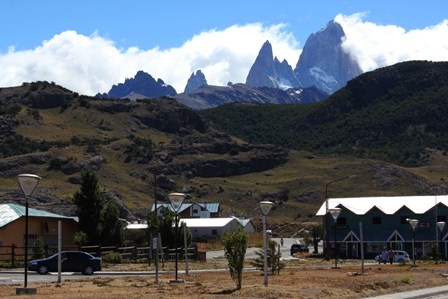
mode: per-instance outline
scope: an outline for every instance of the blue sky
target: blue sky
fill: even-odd
[[[173,0],[156,1],[144,0],[113,1],[95,0],[85,1],[49,0],[0,0],[0,86],[12,86],[31,81],[42,80],[52,81],[78,92],[92,95],[98,92],[107,92],[111,86],[133,76],[141,69],[175,87],[178,92],[182,92],[189,75],[201,68],[210,84],[225,85],[228,81],[243,82],[264,41],[268,38],[273,46],[274,55],[287,59],[290,65],[294,68],[308,36],[324,27],[327,22],[339,16],[347,35],[347,51],[354,51],[356,57],[361,60],[365,71],[406,59],[448,60],[445,31],[448,26],[448,0],[391,0],[307,0],[228,0],[224,1],[202,0],[191,1]],[[433,50],[422,48],[424,43],[432,45]]]

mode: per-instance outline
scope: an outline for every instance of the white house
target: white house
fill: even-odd
[[[246,232],[251,233],[255,232],[255,226],[252,220],[250,219],[234,217],[232,217],[239,221],[241,225],[244,229]]]
[[[180,223],[185,223],[187,227],[191,229],[194,238],[208,237],[219,237],[222,233],[240,228],[242,227],[241,223],[237,219],[233,217],[228,218],[188,218],[180,219]]]

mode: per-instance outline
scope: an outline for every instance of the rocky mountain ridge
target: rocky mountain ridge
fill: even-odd
[[[188,80],[187,84],[184,90],[184,93],[188,93],[202,86],[208,86],[207,81],[204,74],[203,74],[201,70],[197,70],[195,75],[195,73],[193,72]]]
[[[306,43],[294,70],[286,59],[281,62],[273,54],[272,46],[268,40],[263,44],[249,72],[245,83],[248,87],[259,88],[264,87],[280,89],[285,91],[294,88],[287,94],[313,87],[319,89],[321,94],[331,94],[345,85],[347,81],[362,73],[358,64],[342,48],[342,44],[345,34],[340,24],[330,21],[327,26],[318,32],[311,34]],[[174,96],[190,107],[196,109],[204,109],[231,102],[286,103],[296,104],[312,102],[317,99],[322,100],[325,96],[313,96],[309,99],[305,98],[308,93],[301,94],[301,100],[273,100],[268,96],[260,95],[259,92],[245,94],[243,99],[241,94],[236,94],[223,96],[223,88],[209,88],[206,92],[192,93],[199,88],[208,86],[205,74],[200,69],[196,73],[192,73],[188,81],[183,94],[177,95],[175,90],[159,79],[157,85],[150,75],[141,71],[137,73],[136,77],[114,86],[108,94],[98,95],[98,97],[109,98],[127,98],[131,99],[152,98],[163,96]],[[213,94],[214,90],[220,94]]]

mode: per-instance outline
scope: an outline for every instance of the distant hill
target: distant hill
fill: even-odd
[[[158,176],[158,191],[163,202],[167,200],[166,193],[184,190],[193,196],[205,196],[208,191],[188,181],[193,179],[204,178],[226,177],[266,171],[288,162],[288,151],[277,146],[249,144],[207,126],[196,112],[168,97],[151,100],[113,100],[82,96],[53,83],[43,82],[34,82],[15,87],[0,88],[0,174],[3,186],[0,195],[0,202],[24,202],[18,194],[16,178],[19,173],[36,173],[43,177],[36,195],[32,200],[32,206],[45,205],[45,209],[71,216],[74,212],[70,197],[79,189],[81,171],[89,166],[98,173],[108,200],[115,200],[121,208],[121,217],[131,220],[137,218],[145,219],[147,214],[149,190],[154,190],[154,174]]]
[[[301,149],[321,153],[338,153],[383,160],[410,166],[427,164],[428,154],[427,149],[435,149],[448,152],[448,121],[446,117],[448,110],[448,62],[410,61],[379,69],[362,75],[348,82],[347,86],[320,103],[299,106],[271,105],[227,105],[213,109],[201,111],[201,115],[222,130],[251,142],[277,144],[293,149]]]

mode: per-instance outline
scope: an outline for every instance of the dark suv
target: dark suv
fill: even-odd
[[[293,255],[298,252],[303,252],[308,253],[309,251],[309,249],[307,245],[301,244],[293,244],[291,247],[290,251],[291,255]]]

